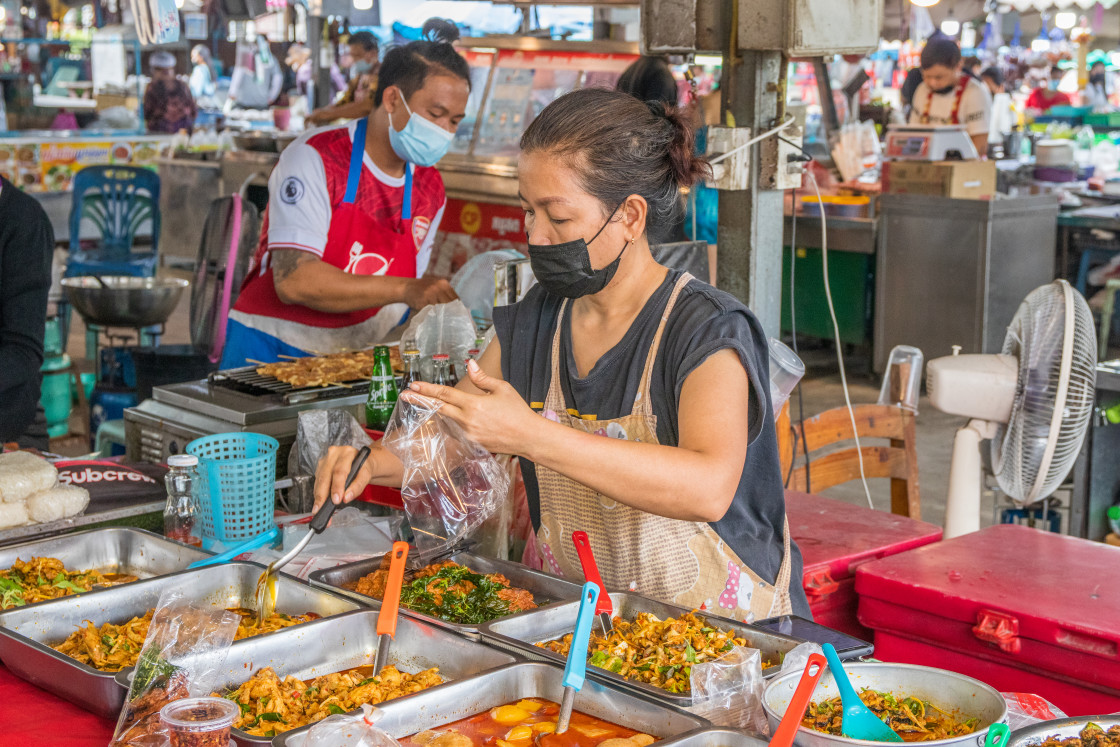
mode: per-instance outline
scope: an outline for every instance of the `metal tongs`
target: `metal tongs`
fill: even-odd
[[[599,588],[595,583],[587,582],[582,588],[580,605],[562,682],[564,688],[560,712],[558,717],[556,734],[561,734],[567,731],[574,706],[575,695],[582,687],[585,681],[589,640],[597,601],[599,597]]]
[[[324,531],[338,506],[329,497],[311,520],[308,531],[292,550],[279,559],[271,563],[258,580],[255,591],[255,608],[258,614],[258,620],[263,622],[271,613],[271,605],[275,603],[272,581],[274,574],[300,554],[315,535]],[[350,487],[362,467],[370,455],[370,447],[364,446],[357,454],[347,478],[344,490]]]
[[[613,629],[612,621],[613,603],[603,583],[594,558],[587,533],[583,531],[576,531],[571,535],[587,582],[595,583],[599,590],[598,600],[595,611],[601,621],[605,637],[609,636]]]

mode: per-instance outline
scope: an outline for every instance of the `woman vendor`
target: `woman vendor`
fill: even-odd
[[[686,113],[658,102],[645,103],[616,90],[581,89],[561,97],[544,109],[523,134],[518,170],[531,263],[538,283],[520,303],[495,309],[496,337],[457,388],[415,383],[402,400],[418,394],[441,399],[444,413],[487,450],[520,457],[537,540],[534,548],[546,571],[582,578],[571,536],[574,529],[588,532],[605,585],[739,619],[758,619],[790,612],[810,616],[801,584],[801,556],[789,537],[769,393],[766,337],[754,315],[732,296],[652,260],[647,236],[650,226],[673,224],[682,211],[681,188],[692,184],[708,167],[694,155],[693,132]],[[402,485],[402,464],[385,449],[375,449],[350,489],[342,493],[355,450],[334,446],[319,465],[315,503],[349,501],[368,483]]]
[[[459,33],[452,24],[434,19],[425,24],[426,39],[392,49],[384,58],[370,116],[350,123],[307,133],[285,150],[269,179],[270,198],[264,217],[258,249],[237,302],[230,313],[221,367],[248,366],[251,361],[274,362],[286,355],[299,356],[372,346],[411,309],[453,300],[455,295],[446,279],[423,277],[446,201],[442,178],[433,166],[445,155],[465,110],[470,90],[468,64],[451,46]]]

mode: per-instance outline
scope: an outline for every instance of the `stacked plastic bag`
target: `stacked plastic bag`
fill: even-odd
[[[59,483],[57,469],[45,459],[26,452],[18,451],[0,454],[0,530],[35,523],[45,523],[57,521],[82,513],[89,504],[89,494],[85,489]]]

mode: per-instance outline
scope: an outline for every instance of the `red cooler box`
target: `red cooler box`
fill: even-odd
[[[862,563],[889,556],[938,541],[942,535],[941,528],[931,524],[821,496],[786,491],[786,507],[791,535],[801,549],[804,559],[803,583],[816,622],[867,641],[872,641],[872,631],[859,624],[857,617],[858,598],[855,589],[855,569]]]
[[[1120,548],[1014,525],[996,525],[981,531],[864,565],[856,573],[860,623],[875,630],[875,654],[883,660],[937,666],[975,677],[1003,691],[1032,692],[1042,696],[1072,716],[1120,711]]]

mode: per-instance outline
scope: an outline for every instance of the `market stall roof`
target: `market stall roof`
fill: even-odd
[[[1021,12],[1032,10],[1043,12],[1056,8],[1060,10],[1073,7],[1089,10],[1098,2],[1106,9],[1115,6],[1120,0],[1007,0],[1012,7]]]

